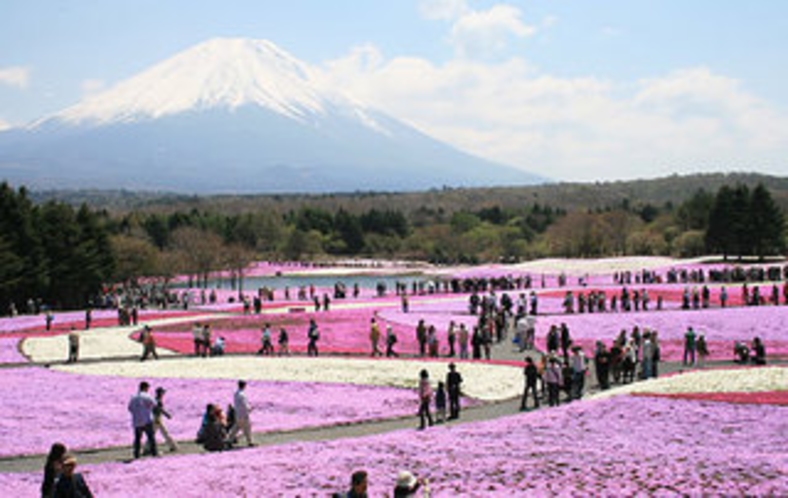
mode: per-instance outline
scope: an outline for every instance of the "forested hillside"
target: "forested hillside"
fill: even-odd
[[[326,260],[336,258],[390,258],[428,261],[439,264],[520,261],[544,257],[597,257],[627,255],[669,255],[681,257],[716,254],[726,257],[785,255],[786,245],[785,211],[788,199],[788,179],[749,175],[704,175],[645,181],[598,184],[562,184],[525,188],[443,190],[414,194],[365,193],[310,196],[217,196],[204,198],[129,192],[83,192],[35,194],[3,184],[0,190],[0,299],[39,297],[67,306],[82,304],[106,282],[132,281],[143,276],[169,277],[180,274],[191,274],[205,282],[211,272],[227,269],[239,277],[250,262],[257,260]]]

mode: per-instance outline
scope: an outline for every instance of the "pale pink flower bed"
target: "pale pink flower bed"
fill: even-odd
[[[788,307],[774,306],[714,308],[695,310],[680,310],[675,306],[661,311],[635,312],[568,314],[560,313],[560,298],[540,298],[540,310],[545,312],[537,317],[537,346],[544,349],[546,335],[551,325],[568,324],[574,342],[591,354],[598,339],[609,345],[623,328],[630,333],[634,325],[659,331],[662,360],[681,361],[683,354],[683,338],[688,326],[705,335],[710,353],[709,360],[732,360],[734,341],[750,342],[756,335],[765,341],[768,357],[788,357],[788,339],[783,332],[783,324],[788,321]],[[274,343],[281,325],[289,330],[291,351],[305,352],[307,343],[306,332],[309,318],[314,317],[321,329],[319,346],[324,353],[365,353],[369,351],[369,322],[376,310],[383,330],[389,323],[398,335],[397,352],[413,354],[419,351],[414,329],[420,319],[437,328],[441,355],[449,353],[446,335],[450,321],[465,323],[470,332],[478,317],[468,314],[468,295],[456,296],[441,295],[412,298],[408,314],[390,301],[371,303],[378,305],[354,309],[334,309],[329,312],[284,313],[273,315],[236,317],[217,321],[213,333],[226,339],[228,352],[253,352],[260,348],[260,329],[265,321],[271,321]],[[156,332],[160,345],[182,353],[193,351],[192,337],[187,325],[179,325]]]
[[[732,360],[734,341],[743,341],[749,344],[755,336],[759,336],[766,345],[767,357],[788,357],[788,337],[785,333],[785,325],[788,321],[788,307],[778,306],[760,306],[719,309],[649,311],[645,312],[580,314],[544,316],[537,319],[537,347],[544,349],[546,335],[551,325],[567,324],[573,340],[584,348],[587,354],[593,352],[596,340],[601,340],[609,347],[622,329],[626,329],[628,338],[634,326],[658,331],[662,360],[681,361],[683,356],[684,334],[690,325],[698,334],[704,333],[708,346],[711,360]]]
[[[98,496],[149,496],[165,494],[175,496],[323,496],[346,489],[350,473],[362,467],[369,472],[371,497],[391,492],[397,471],[405,468],[429,478],[434,496],[582,496],[785,495],[788,491],[788,432],[785,425],[788,407],[624,396],[596,402],[583,402],[478,423],[436,427],[423,432],[408,430],[373,436],[316,443],[297,443],[217,454],[189,455],[144,460],[131,464],[112,463],[80,467]],[[0,485],[9,495],[26,496],[35,494],[41,476],[34,474],[2,474]]]
[[[140,379],[79,375],[31,367],[3,370],[4,401],[0,410],[0,456],[45,453],[54,441],[61,441],[72,449],[100,448],[131,443],[130,415],[127,411],[127,400],[136,392]],[[249,381],[247,395],[253,407],[252,422],[255,431],[275,431],[317,426],[329,426],[412,414],[417,410],[415,395],[411,390],[384,387],[288,382],[269,382]],[[194,439],[207,403],[218,403],[225,409],[232,400],[236,387],[236,381],[184,379],[155,379],[151,381],[151,394],[158,385],[167,388],[165,405],[174,417],[167,422],[170,433],[177,439]]]

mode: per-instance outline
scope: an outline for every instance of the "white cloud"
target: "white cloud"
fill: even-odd
[[[1,118],[0,119],[0,131],[6,130],[11,128],[12,127],[11,124],[5,121]]]
[[[465,0],[421,0],[419,7],[422,16],[428,19],[439,20],[453,20],[467,13],[470,9]]]
[[[3,84],[16,87],[22,89],[24,89],[28,87],[30,75],[30,70],[27,68],[19,66],[12,67],[0,68],[0,84]]]
[[[556,179],[585,181],[647,177],[702,171],[760,170],[785,175],[784,158],[788,153],[788,117],[746,91],[736,79],[719,75],[704,67],[683,69],[659,77],[630,82],[618,82],[592,77],[567,78],[541,73],[518,57],[494,64],[460,58],[438,66],[422,58],[400,57],[387,60],[373,46],[367,46],[325,66],[326,83],[346,90],[349,94],[465,151],[527,169]]]
[[[536,31],[534,27],[526,24],[521,18],[521,11],[517,8],[509,5],[499,4],[486,11],[472,11],[463,15],[456,20],[451,29],[450,40],[459,56],[472,58],[485,57],[498,53],[504,49],[510,36],[521,38],[532,36]]]
[[[486,10],[475,10],[469,7],[465,0],[422,0],[420,7],[421,15],[428,19],[448,21],[452,24],[448,40],[457,55],[466,58],[485,58],[499,53],[506,47],[510,37],[521,38],[532,36],[536,31],[536,27],[526,24],[522,19],[522,13],[519,8],[505,3],[496,4]],[[546,26],[556,22],[554,17],[545,18]]]
[[[83,96],[90,96],[95,94],[103,90],[106,86],[106,81],[99,79],[87,79],[82,82],[81,87]]]

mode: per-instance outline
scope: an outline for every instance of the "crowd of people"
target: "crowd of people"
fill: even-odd
[[[477,320],[471,327],[451,321],[445,333],[445,347],[442,351],[438,330],[421,319],[415,329],[419,356],[470,359],[490,359],[491,344],[505,341],[510,330],[521,352],[530,351],[524,360],[521,411],[583,398],[588,377],[592,365],[599,390],[607,390],[613,385],[659,377],[661,358],[659,332],[635,326],[631,331],[622,330],[608,346],[598,340],[591,358],[573,341],[567,324],[553,325],[547,333],[545,352],[535,351],[535,319],[539,311],[539,297],[535,291],[521,292],[513,300],[507,292],[497,294],[496,290],[531,289],[533,284],[531,277],[494,279],[454,279],[442,282],[412,283],[412,294],[437,291],[470,292],[467,312]],[[788,280],[781,287],[775,282],[766,296],[752,282],[765,276],[785,278],[786,272],[767,269],[736,272],[721,270],[669,270],[664,277],[652,271],[616,273],[613,281],[622,288],[608,299],[605,290],[567,290],[563,302],[563,313],[590,313],[610,311],[650,311],[653,299],[645,285],[663,282],[693,284],[684,286],[681,303],[682,309],[703,309],[713,305],[708,282],[741,282],[742,303],[749,305],[778,304],[788,304]],[[206,451],[222,451],[237,445],[242,434],[248,446],[255,446],[250,417],[252,407],[246,396],[246,382],[241,379],[225,414],[219,404],[207,404],[196,438]],[[156,438],[159,433],[172,453],[180,448],[167,430],[166,421],[173,416],[164,405],[166,389],[158,386],[154,397],[149,394],[150,384],[143,381],[128,404],[133,426],[133,457],[159,454]],[[459,418],[463,379],[455,363],[450,363],[445,378],[433,384],[426,369],[420,370],[417,389],[419,429]],[[75,471],[76,459],[61,443],[54,444],[47,458],[41,492],[46,497],[92,496],[83,476]],[[118,308],[120,324],[137,324],[137,310],[153,303],[164,307],[173,302],[188,308],[189,294],[168,294],[154,287],[147,290],[115,292],[110,305]],[[384,356],[397,357],[397,336],[389,323],[384,327],[376,313],[369,322],[370,356]],[[710,352],[705,335],[689,327],[684,334],[683,367],[704,367]],[[209,323],[195,323],[192,329],[195,357],[217,356],[225,353],[224,337],[213,338]],[[757,336],[749,344],[737,341],[733,349],[734,362],[761,365],[766,364],[766,347]],[[260,355],[289,355],[289,335],[284,326],[279,330],[276,349],[270,322],[261,329]],[[394,496],[429,495],[428,483],[403,470],[397,478]],[[144,326],[138,338],[144,349],[140,361],[158,357],[155,338],[150,327]],[[349,492],[338,496],[366,496],[369,475],[361,470],[353,474]],[[320,330],[314,318],[309,319],[307,355],[318,356]],[[329,294],[321,296],[308,288],[299,289],[299,298],[309,292],[317,309],[330,310]],[[73,329],[68,337],[70,364],[79,360],[79,336]],[[402,311],[409,314],[408,286],[397,284],[396,291],[402,298]],[[730,297],[724,284],[717,294],[720,308],[728,306]],[[260,294],[251,306],[259,314],[263,298],[273,299],[273,292]],[[347,288],[335,285],[335,297],[346,298]],[[655,309],[662,309],[662,296],[657,296]],[[86,312],[86,328],[90,328],[91,314]],[[47,327],[55,319],[48,312]],[[561,276],[558,283],[566,285],[566,276]],[[358,296],[358,286],[353,286],[353,296]]]

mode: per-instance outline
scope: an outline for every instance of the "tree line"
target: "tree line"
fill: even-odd
[[[15,191],[4,182],[0,187],[0,303],[26,307],[29,299],[66,308],[80,307],[106,283],[114,277],[115,255],[110,239],[110,235],[100,214],[89,209],[85,206],[76,209],[66,204],[50,201],[38,206],[32,203],[25,188]]]
[[[440,264],[520,261],[542,257],[597,257],[619,255],[669,255],[685,257],[716,253],[731,257],[779,255],[785,251],[785,216],[765,186],[723,185],[715,194],[701,189],[676,206],[669,201],[659,206],[626,198],[608,206],[568,210],[531,201],[515,208],[487,198],[478,208],[450,210],[432,205],[412,206],[406,211],[384,205],[360,210],[349,202],[332,210],[307,203],[285,212],[267,208],[232,212],[211,209],[135,211],[115,214],[51,200],[36,205],[24,187],[15,191],[4,182],[0,188],[0,301],[21,303],[32,297],[64,307],[83,306],[105,283],[127,281],[150,276],[167,278],[182,274],[192,275],[192,284],[206,285],[211,272],[229,269],[234,283],[243,277],[243,269],[254,260],[309,260],[344,257],[424,260]]]

